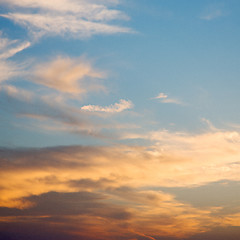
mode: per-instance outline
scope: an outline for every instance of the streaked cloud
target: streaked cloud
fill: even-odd
[[[120,99],[120,102],[118,103],[113,104],[107,107],[104,107],[96,105],[87,105],[80,108],[85,111],[96,112],[116,113],[118,113],[128,109],[131,109],[133,107],[133,103],[129,100]]]
[[[8,42],[3,41],[6,39],[1,39],[2,42],[0,44],[0,51],[1,49],[0,59],[6,59],[11,57],[27,48],[31,46],[31,43],[26,41],[27,42],[19,43],[19,41],[11,41],[7,39]],[[11,45],[16,45],[14,46],[10,47]],[[2,51],[3,50],[5,51]]]
[[[0,82],[6,81],[9,80],[14,77],[22,75],[23,71],[23,64],[20,64],[10,60],[9,59],[18,53],[31,46],[30,42],[24,41],[26,42],[22,42],[18,40],[13,40],[9,39],[6,37],[4,37],[2,32],[0,30],[0,71],[1,73],[0,78]]]
[[[102,78],[106,75],[102,72],[95,70],[90,62],[86,60],[82,59],[73,59],[65,57],[59,57],[49,62],[37,65],[33,71],[33,75],[31,80],[36,83],[61,92],[71,94],[80,97],[84,94],[89,91],[94,91],[105,90],[105,87],[102,85],[97,83],[96,79]]]
[[[161,92],[162,93],[160,93],[155,97],[152,99],[158,99],[163,103],[170,103],[182,105],[183,104],[180,100],[173,98],[168,98],[170,97],[166,94]]]
[[[44,35],[63,35],[70,34],[75,37],[80,38],[85,38],[97,34],[106,34],[125,33],[132,32],[131,28],[122,27],[111,23],[112,20],[128,20],[128,17],[123,12],[108,7],[114,4],[116,5],[119,1],[85,1],[87,0],[79,1],[70,0],[50,1],[41,1],[31,0],[19,1],[11,0],[9,1],[3,0],[2,3],[9,7],[11,11],[13,8],[17,10],[0,16],[10,19],[19,24],[27,28],[34,37],[38,38]]]
[[[98,119],[98,124],[93,120],[90,119],[87,114],[82,113],[79,109],[70,105],[66,103],[66,99],[60,96],[56,95],[38,95],[24,89],[17,88],[13,86],[9,85],[3,85],[0,89],[0,101],[2,105],[2,109],[9,113],[14,115],[15,118],[26,118],[34,120],[33,124],[35,128],[44,130],[49,131],[52,129],[52,131],[67,131],[69,132],[74,131],[79,134],[88,135],[101,136],[98,134],[101,121],[102,120]]]
[[[0,83],[4,81],[6,81],[14,77],[19,75],[21,71],[19,70],[21,70],[17,64],[11,61],[8,61],[0,60],[0,73],[1,71],[0,79]]]
[[[4,113],[11,114],[16,119],[16,123],[20,119],[26,119],[31,120],[28,124],[28,126],[24,125],[18,125],[19,128],[26,127],[33,131],[56,132],[64,132],[76,135],[90,136],[96,138],[106,139],[114,137],[120,129],[136,128],[135,125],[121,123],[105,118],[105,115],[100,114],[96,115],[91,112],[83,110],[75,105],[69,103],[69,99],[65,95],[48,93],[39,94],[10,85],[2,85],[0,88],[0,102],[2,106],[2,110]],[[103,129],[111,129],[112,133],[103,133]],[[81,100],[77,99],[73,99],[77,104],[81,106]],[[118,108],[123,108],[123,105]]]

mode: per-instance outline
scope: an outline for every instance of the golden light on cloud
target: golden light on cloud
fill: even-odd
[[[132,147],[126,146],[104,147],[65,147],[25,150],[3,150],[1,174],[2,178],[0,189],[0,203],[2,207],[22,209],[27,212],[36,211],[42,215],[47,214],[54,215],[58,208],[65,208],[64,219],[76,214],[76,218],[86,227],[84,234],[90,238],[92,230],[96,235],[98,227],[111,236],[117,236],[120,232],[127,236],[133,234],[149,238],[158,236],[189,237],[193,235],[208,231],[217,225],[226,226],[239,226],[239,214],[231,215],[221,213],[222,208],[214,206],[205,208],[197,208],[188,203],[176,200],[175,195],[159,190],[160,187],[194,187],[223,180],[239,181],[239,135],[235,132],[226,132],[218,130],[217,132],[210,132],[198,135],[189,135],[185,133],[173,134],[166,132],[156,132],[149,135],[155,143],[150,147]],[[56,206],[50,211],[46,212],[47,205],[51,205],[56,201]],[[102,239],[107,238],[101,231]],[[77,234],[78,230],[74,228],[73,233]],[[114,229],[115,233],[110,232]]]

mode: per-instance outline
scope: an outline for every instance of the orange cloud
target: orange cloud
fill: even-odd
[[[159,190],[159,187],[191,187],[198,186],[221,180],[239,181],[239,143],[239,134],[235,132],[218,130],[217,129],[201,134],[192,135],[185,133],[153,132],[147,136],[153,142],[152,146],[146,147],[115,146],[109,147],[84,147],[80,146],[47,148],[43,149],[1,149],[1,164],[0,203],[6,217],[13,216],[49,216],[47,222],[54,218],[61,219],[63,227],[67,221],[69,228],[65,230],[73,235],[89,239],[94,239],[94,234],[98,233],[99,239],[105,239],[121,236],[122,240],[141,237],[157,239],[159,236],[185,238],[209,231],[216,227],[240,226],[238,209],[236,207],[234,213],[223,211],[225,206],[195,207],[188,203],[177,200],[174,195]],[[79,229],[79,225],[83,226],[83,229]]]

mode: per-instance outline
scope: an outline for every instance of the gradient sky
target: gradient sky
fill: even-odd
[[[0,240],[148,240],[240,240],[240,115],[239,110],[240,90],[240,4],[238,0],[42,0],[0,0],[0,193]]]

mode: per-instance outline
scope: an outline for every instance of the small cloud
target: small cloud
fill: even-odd
[[[170,103],[182,105],[183,104],[180,100],[173,98],[169,98],[167,94],[163,93],[160,93],[155,97],[152,99],[161,99],[159,100],[163,103]]]
[[[123,111],[127,109],[131,109],[133,107],[133,103],[129,100],[128,101],[123,99],[121,99],[119,103],[116,103],[106,107],[104,107],[96,105],[87,105],[82,107],[81,109],[86,111],[95,112],[99,112],[114,113],[118,113]]]
[[[157,99],[164,99],[168,97],[167,95],[163,93],[159,93],[159,95],[154,98]]]
[[[206,20],[210,20],[223,16],[223,14],[221,10],[215,10],[215,11],[205,15],[204,15],[199,18]]]
[[[222,5],[214,5],[210,6],[204,11],[200,17],[200,19],[207,20],[205,21],[210,21],[214,19],[222,17],[227,15],[226,11],[224,10]]]

